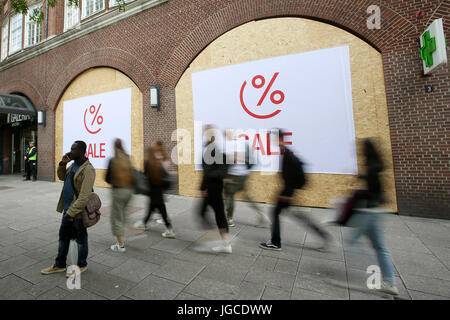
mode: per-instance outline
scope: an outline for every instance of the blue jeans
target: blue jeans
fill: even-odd
[[[78,259],[77,263],[78,267],[82,268],[87,266],[88,246],[88,240],[87,229],[84,227],[82,219],[74,219],[72,222],[63,217],[62,220],[59,232],[59,242],[58,255],[55,262],[55,265],[60,268],[66,268],[66,263],[70,242],[71,239],[75,239],[77,243],[78,249]]]
[[[385,244],[384,241],[382,232],[380,228],[380,224],[381,214],[374,212],[364,212],[363,209],[358,209],[350,218],[346,225],[349,227],[356,228],[350,240],[350,245],[354,245],[362,235],[366,235],[370,240],[376,252],[378,262],[380,265],[381,273],[384,281],[385,281],[392,285],[395,285],[395,279],[392,261],[390,253]]]

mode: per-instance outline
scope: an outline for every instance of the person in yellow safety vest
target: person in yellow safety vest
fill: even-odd
[[[24,159],[28,161],[28,165],[29,167],[27,171],[27,175],[26,180],[30,180],[31,173],[33,177],[33,181],[36,181],[37,171],[36,163],[37,157],[37,150],[34,142],[30,142],[30,147],[28,152],[24,157]]]

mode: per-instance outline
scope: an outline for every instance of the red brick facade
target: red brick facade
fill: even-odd
[[[54,110],[64,90],[77,75],[90,68],[98,66],[108,66],[120,70],[132,79],[142,91],[144,98],[144,139],[146,146],[156,139],[161,139],[171,145],[170,134],[176,128],[175,107],[175,87],[179,79],[192,60],[212,41],[233,28],[253,20],[285,16],[311,18],[336,25],[362,38],[382,52],[383,59],[399,213],[404,214],[450,218],[450,79],[448,67],[430,76],[423,76],[421,61],[419,55],[419,35],[434,19],[444,18],[446,37],[450,40],[450,1],[446,0],[225,0],[171,0],[154,8],[78,39],[17,65],[0,72],[0,93],[20,92],[28,96],[38,109],[47,109],[47,125],[38,131],[39,159],[39,178],[52,180],[54,176]],[[381,8],[381,29],[369,30],[366,23],[368,15],[366,10],[373,3]],[[149,108],[149,89],[152,84],[161,86],[161,112]],[[59,7],[52,10],[60,15],[49,20],[49,35],[63,31],[63,10]],[[425,85],[433,84],[436,90],[432,93],[425,93]],[[424,10],[425,16],[416,17],[419,10]]]

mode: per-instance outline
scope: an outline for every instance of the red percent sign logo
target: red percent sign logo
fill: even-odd
[[[86,124],[86,117],[88,109],[90,114],[94,114],[95,113],[94,117],[90,125],[91,126],[93,126],[95,121],[96,120],[97,120],[97,124],[100,125],[103,123],[103,117],[100,115],[99,117],[98,114],[99,113],[101,106],[101,104],[100,104],[96,111],[96,107],[93,105],[92,105],[87,109],[85,110],[84,119],[84,125],[87,131],[92,134],[98,134],[96,133],[100,132],[101,128],[100,127],[97,131],[93,131],[89,130],[87,125]]]
[[[244,110],[251,116],[258,119],[267,119],[275,116],[281,112],[281,110],[278,110],[270,114],[266,115],[258,115],[250,111],[245,104],[243,96],[245,87],[247,83],[245,80],[241,88],[240,94],[240,98],[241,104]],[[279,90],[275,90],[270,95],[270,99],[272,103],[276,105],[280,104],[284,101],[285,97],[284,93]],[[257,106],[261,106],[265,98],[272,86],[279,74],[277,71],[273,76],[260,99]],[[257,89],[262,88],[265,84],[265,78],[261,75],[256,75],[252,80],[252,86]],[[276,98],[277,94],[279,96],[277,100]]]

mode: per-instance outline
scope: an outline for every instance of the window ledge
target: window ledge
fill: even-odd
[[[84,17],[81,16],[81,23],[87,23],[93,20],[103,16],[107,14],[110,11],[105,8],[95,13],[88,16]]]

